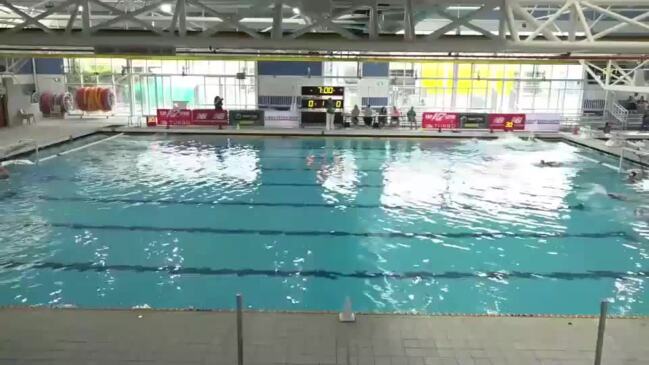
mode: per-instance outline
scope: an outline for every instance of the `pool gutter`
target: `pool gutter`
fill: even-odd
[[[375,138],[395,138],[434,139],[438,138],[449,139],[465,139],[469,138],[486,139],[495,139],[512,133],[510,132],[491,132],[487,130],[446,130],[442,131],[434,130],[380,129],[341,129],[326,131],[318,128],[286,129],[255,128],[245,129],[186,128],[171,128],[167,129],[162,127],[137,128],[133,127],[108,127],[102,129],[103,132],[110,133],[143,134],[151,135],[158,134],[203,135],[248,136],[285,137],[335,137],[348,138],[352,137]],[[559,140],[563,137],[558,133],[539,132],[541,133],[532,133],[535,137],[540,139]],[[531,132],[519,131],[514,134],[521,136],[531,136]]]
[[[551,314],[543,313],[539,314],[529,313],[464,313],[442,312],[427,313],[413,312],[355,312],[356,315],[386,317],[392,316],[419,317],[423,318],[432,317],[473,318],[563,318],[571,319],[578,318],[593,319],[600,317],[596,314]],[[94,312],[155,312],[159,313],[172,312],[192,312],[215,313],[236,313],[236,310],[224,309],[177,308],[142,308],[138,307],[130,308],[90,308],[71,306],[18,306],[0,306],[0,311],[10,310],[31,311],[49,310],[60,311],[75,311],[80,310]],[[274,310],[252,309],[247,309],[243,312],[250,313],[288,314],[317,315],[338,315],[337,311]],[[621,315],[609,314],[607,318],[624,319],[640,319],[644,320],[649,319],[649,315]]]

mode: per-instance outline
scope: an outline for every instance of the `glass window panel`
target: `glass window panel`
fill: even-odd
[[[177,61],[175,60],[164,60],[161,65],[162,71],[160,71],[164,74],[178,74],[180,73]]]
[[[568,66],[569,65],[561,64],[557,64],[552,66],[552,79],[563,79],[567,78]]]
[[[582,66],[580,65],[568,65],[567,72],[567,78],[571,79],[582,80],[584,76],[584,71]]]

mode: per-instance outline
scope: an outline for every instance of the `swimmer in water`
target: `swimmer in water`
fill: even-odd
[[[644,179],[645,175],[644,171],[642,170],[632,169],[634,170],[630,170],[627,176],[627,182],[630,183],[636,183]]]
[[[559,162],[541,160],[539,164],[540,167],[559,167],[563,166],[563,164]]]
[[[627,201],[627,197],[624,195],[616,193],[607,193],[607,196],[612,199],[617,200],[623,201]]]
[[[636,217],[645,220],[649,220],[649,209],[642,207],[643,208],[637,208],[634,213]]]
[[[9,170],[2,166],[0,166],[0,180],[2,180],[9,179],[10,175]]]
[[[570,206],[571,209],[576,210],[585,210],[586,207],[585,206],[583,203],[580,203]]]

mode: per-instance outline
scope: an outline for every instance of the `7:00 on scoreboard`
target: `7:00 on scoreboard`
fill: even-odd
[[[325,99],[302,99],[301,104],[302,109],[322,109],[326,108],[326,104],[327,100]],[[334,108],[338,109],[342,109],[344,106],[344,100],[332,100],[333,104],[334,104]]]
[[[344,87],[324,86],[303,86],[300,93],[304,96],[344,96]]]

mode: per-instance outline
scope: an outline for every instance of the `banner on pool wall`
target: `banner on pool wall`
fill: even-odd
[[[266,110],[264,114],[264,126],[272,128],[299,128],[301,121],[301,113],[298,111],[286,111],[270,110]]]
[[[458,113],[432,112],[424,112],[422,115],[422,128],[447,129],[453,129],[458,127]]]
[[[245,125],[264,126],[264,110],[229,110],[230,120],[231,125]]]
[[[496,130],[524,130],[525,128],[526,114],[489,114],[488,117],[489,124],[489,128]]]
[[[197,125],[229,125],[228,113],[226,110],[204,109],[194,109],[192,112],[193,119],[192,124]]]
[[[561,114],[555,113],[535,113],[531,114],[527,114],[525,124],[525,131],[544,132],[558,132],[560,129],[561,118],[562,120]]]
[[[187,109],[157,109],[157,113],[156,113],[158,125],[188,125],[192,123],[192,111]]]
[[[488,114],[472,113],[460,113],[459,116],[460,127],[464,129],[486,129],[488,128],[487,124]]]

